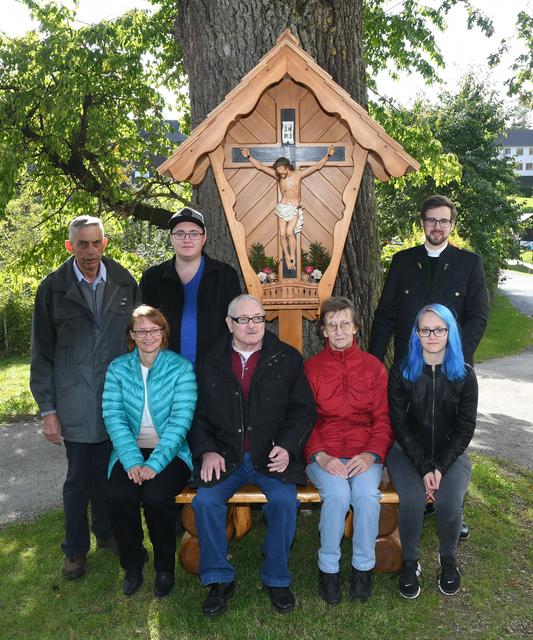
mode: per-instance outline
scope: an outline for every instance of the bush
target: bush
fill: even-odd
[[[31,326],[33,310],[34,296],[33,292],[28,291],[23,294],[10,293],[5,297],[0,298],[0,351],[4,353],[15,354],[28,355],[30,351],[31,335]]]

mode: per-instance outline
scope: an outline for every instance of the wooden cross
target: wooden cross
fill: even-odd
[[[297,143],[296,118],[296,110],[292,108],[280,108],[280,121],[281,125],[278,129],[281,139],[276,146],[269,145],[247,146],[252,156],[261,163],[272,164],[278,157],[287,157],[293,165],[299,164],[312,164],[322,160],[329,146],[309,144],[302,145]],[[237,164],[249,163],[248,159],[242,156],[241,149],[242,145],[231,147],[231,162]],[[328,161],[344,163],[346,158],[346,148],[343,146],[331,145],[335,147],[335,151]]]

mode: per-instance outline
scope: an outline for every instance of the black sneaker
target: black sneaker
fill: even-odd
[[[363,570],[358,570],[352,567],[352,571],[349,594],[351,600],[357,600],[362,602],[366,602],[372,593],[372,579],[371,581],[372,570],[362,571]]]
[[[341,599],[340,582],[340,578],[339,573],[326,573],[319,570],[319,596],[327,603],[333,605],[339,603]]]
[[[468,539],[470,536],[470,530],[468,525],[464,519],[463,519],[460,532],[459,541],[463,541]]]
[[[437,575],[439,590],[446,595],[454,595],[460,590],[460,574],[456,564],[455,557],[453,556],[445,556],[439,555],[439,560],[441,568]]]
[[[401,596],[407,599],[414,599],[418,597],[421,591],[421,587],[418,579],[421,574],[421,566],[418,561],[404,560],[399,579],[399,590]]]

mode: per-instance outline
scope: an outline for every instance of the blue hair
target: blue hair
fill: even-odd
[[[459,327],[453,314],[446,306],[439,304],[430,304],[422,308],[417,315],[410,336],[407,357],[402,361],[401,369],[403,377],[411,382],[415,382],[420,378],[424,364],[422,345],[417,332],[421,316],[427,312],[433,312],[444,322],[448,330],[448,339],[442,366],[442,372],[448,380],[462,380],[466,375],[466,371]]]

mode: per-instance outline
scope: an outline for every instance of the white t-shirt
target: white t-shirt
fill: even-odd
[[[145,403],[141,423],[140,431],[138,436],[137,443],[140,448],[148,448],[153,449],[159,443],[159,438],[151,417],[148,405],[147,378],[150,369],[141,364],[141,370],[143,378]]]

